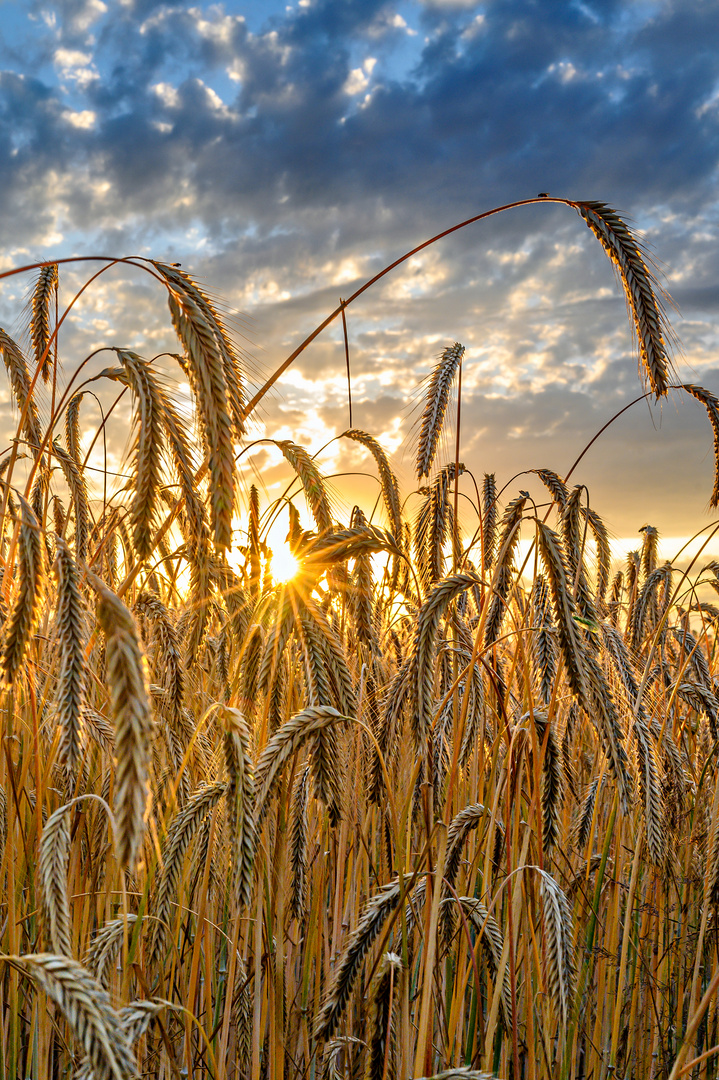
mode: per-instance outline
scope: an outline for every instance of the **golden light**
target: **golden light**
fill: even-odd
[[[274,546],[272,550],[271,571],[273,579],[277,582],[284,582],[288,581],[295,576],[299,569],[299,563],[286,543],[282,543]]]

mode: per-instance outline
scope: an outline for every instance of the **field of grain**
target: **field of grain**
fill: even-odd
[[[84,428],[83,371],[58,365],[62,342],[57,263],[34,269],[27,348],[0,330],[0,347],[19,417],[16,440],[0,462],[1,477],[0,1054],[3,1078],[149,1078],[402,1080],[429,1076],[553,1080],[714,1077],[719,1059],[719,804],[716,628],[719,564],[698,560],[682,572],[657,560],[657,530],[646,526],[641,547],[613,568],[606,531],[584,488],[531,461],[547,497],[540,506],[520,488],[499,492],[491,471],[476,488],[463,475],[461,440],[441,459],[465,349],[448,342],[426,386],[415,450],[417,493],[408,504],[387,454],[372,434],[352,427],[342,434],[365,451],[382,497],[340,522],[318,465],[302,446],[278,440],[289,478],[284,498],[267,507],[241,471],[246,422],[272,382],[248,401],[241,360],[214,302],[178,267],[139,261],[166,294],[178,342],[177,373],[192,390],[196,415],[189,420],[150,361],[120,347],[100,377],[133,401],[132,482],[114,499],[86,462],[103,431]],[[619,217],[601,203],[571,203],[612,258],[627,297],[649,393],[661,398],[672,387],[664,317],[640,248]],[[277,517],[285,523],[297,569],[287,581],[274,581],[267,533]],[[719,447],[719,402],[708,390],[680,387],[704,403]],[[475,533],[459,529],[459,494],[474,513]],[[50,418],[35,404],[42,383]]]

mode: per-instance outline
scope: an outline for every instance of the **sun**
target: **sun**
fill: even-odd
[[[293,578],[297,573],[299,569],[299,563],[286,543],[282,543],[272,550],[271,569],[273,579],[278,582],[286,582]]]

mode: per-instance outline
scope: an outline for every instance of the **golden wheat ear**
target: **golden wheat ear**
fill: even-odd
[[[120,864],[133,870],[141,847],[149,800],[149,774],[152,722],[145,657],[140,645],[137,627],[133,616],[121,600],[98,578],[88,571],[88,580],[98,595],[97,618],[106,640],[106,672],[115,731],[116,772],[114,801],[118,827],[117,842],[117,857]]]
[[[392,533],[396,540],[401,544],[402,538],[402,523],[400,497],[397,479],[390,465],[385,451],[374,437],[360,429],[347,429],[341,436],[357,442],[366,447],[373,456],[376,463],[382,488],[382,494],[388,516],[390,520]]]
[[[49,383],[53,362],[50,346],[50,312],[57,298],[58,280],[58,265],[53,263],[41,267],[31,300],[31,311],[30,332],[35,364],[40,366],[40,375],[45,383]]]
[[[228,778],[226,805],[232,855],[232,898],[236,909],[250,905],[254,881],[254,864],[257,845],[257,830],[254,817],[255,792],[253,766],[249,751],[250,734],[245,719],[238,710],[225,706],[220,710],[224,731],[225,766]]]
[[[18,496],[21,504],[21,521],[19,537],[19,586],[12,608],[5,624],[0,673],[5,684],[10,687],[21,670],[23,661],[39,620],[45,585],[45,562],[43,548],[43,539],[37,517],[28,503],[22,496]]]
[[[456,342],[444,350],[430,376],[425,407],[421,421],[416,467],[418,479],[429,476],[436,454],[447,408],[449,401],[452,383],[464,355],[465,347]]]
[[[0,329],[0,351],[8,373],[17,405],[21,412],[25,414],[22,430],[25,438],[33,448],[37,449],[42,443],[39,413],[31,389],[31,381],[27,362],[21,350],[14,340],[2,329]]]
[[[92,1067],[95,1080],[128,1080],[137,1073],[135,1060],[124,1028],[118,1014],[111,1006],[108,994],[81,964],[69,957],[50,954],[29,954],[12,959],[26,970],[32,979],[61,1010]]]
[[[57,690],[57,720],[61,733],[59,754],[69,773],[74,773],[80,750],[80,737],[86,690],[87,668],[85,651],[88,634],[88,615],[82,595],[78,568],[65,542],[58,537],[55,569],[57,576],[56,634],[60,653],[60,669]]]
[[[398,906],[406,883],[412,875],[406,875],[384,886],[367,903],[353,932],[350,936],[345,949],[336,966],[332,982],[315,1024],[315,1036],[318,1040],[330,1038],[334,1032],[347,1004],[358,976],[362,960],[383,928],[388,917]]]
[[[655,295],[657,284],[646,264],[644,253],[640,244],[617,213],[604,202],[587,201],[574,204],[580,215],[600,242],[618,272],[633,320],[639,347],[641,366],[657,399],[668,392],[670,377],[670,365],[665,343],[668,331],[665,314]]]

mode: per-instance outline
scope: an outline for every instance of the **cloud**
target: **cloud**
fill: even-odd
[[[718,10],[697,0],[633,6],[617,3],[433,2],[358,0],[264,7],[266,18],[240,16],[232,5],[181,2],[64,0],[27,22],[20,6],[0,50],[0,196],[6,252],[60,255],[72,251],[136,251],[177,260],[250,315],[260,364],[269,371],[339,302],[387,262],[436,232],[484,209],[546,191],[559,196],[605,199],[644,227],[682,310],[686,379],[712,382],[718,333],[716,199],[719,130]],[[574,445],[573,416],[584,431],[638,391],[630,326],[606,256],[573,211],[548,205],[514,210],[456,234],[399,269],[348,309],[358,415],[398,442],[411,425],[401,408],[445,344],[460,339],[469,350],[464,382],[467,451],[483,469],[493,447],[505,446],[513,468],[545,448]],[[281,423],[296,423],[310,401],[326,423],[344,423],[344,354],[339,325],[333,325],[297,362],[298,377],[271,406]],[[108,322],[140,344],[140,324],[153,347],[167,333],[164,308],[143,291],[136,324],[110,304],[101,321],[76,328],[77,347],[96,340]],[[709,437],[695,408],[676,430],[682,453],[701,455]],[[656,449],[670,482],[681,486],[677,468]],[[673,505],[688,505],[692,494],[682,488]],[[13,306],[0,296],[5,322]]]

